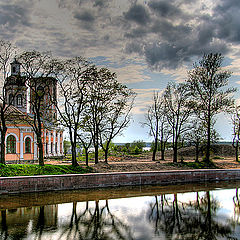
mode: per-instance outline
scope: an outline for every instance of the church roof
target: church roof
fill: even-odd
[[[6,105],[6,109],[5,113],[6,121],[10,123],[18,123],[26,121],[30,121],[33,119],[30,116],[16,107],[12,105]]]

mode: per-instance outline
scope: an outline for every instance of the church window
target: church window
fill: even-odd
[[[30,137],[27,137],[25,140],[25,153],[31,153],[31,141]]]
[[[17,96],[17,104],[18,106],[22,106],[22,96],[23,95],[19,94]]]
[[[7,138],[7,153],[16,153],[16,139],[13,135],[9,135]]]

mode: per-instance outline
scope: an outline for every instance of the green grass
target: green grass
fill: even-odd
[[[184,164],[189,167],[196,169],[212,169],[217,168],[213,162],[211,161],[208,163],[207,163],[203,161],[201,162],[185,162]]]
[[[212,158],[216,160],[219,159],[224,159],[224,157],[216,156]]]
[[[23,176],[46,175],[50,175],[71,174],[76,174],[89,173],[93,171],[91,167],[87,167],[85,168],[79,166],[75,167],[74,167],[70,165],[47,165],[43,166],[28,164],[12,164],[6,165],[0,164],[0,177]]]

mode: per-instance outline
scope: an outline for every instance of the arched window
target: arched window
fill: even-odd
[[[27,137],[25,140],[25,153],[31,153],[31,141],[30,137]]]
[[[16,139],[13,135],[9,135],[7,138],[7,153],[16,153]]]
[[[17,104],[18,106],[22,106],[22,96],[23,95],[19,94],[17,96]]]
[[[10,104],[14,105],[14,95],[13,94],[9,94],[9,106]]]

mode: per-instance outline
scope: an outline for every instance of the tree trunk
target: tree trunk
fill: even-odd
[[[95,164],[99,163],[98,162],[98,145],[94,145],[95,153]]]
[[[176,141],[173,145],[173,163],[177,163],[177,153],[178,147]]]
[[[161,149],[161,160],[165,160],[165,149]]]
[[[94,152],[95,156],[95,164],[99,163],[98,162],[99,152],[98,153],[99,148],[98,143],[99,142],[98,131],[96,127],[94,138],[93,141],[94,145],[94,149],[95,153]]]
[[[158,144],[158,140],[156,137],[154,144],[153,153],[152,157],[152,161],[156,161],[156,156]]]
[[[40,140],[39,137],[37,137],[38,141],[38,146],[39,160],[39,164],[40,166],[44,166],[44,159],[43,148],[43,144],[41,140],[41,134],[40,136]]]
[[[71,143],[72,157],[72,166],[75,166],[73,167],[78,166],[77,159],[76,148],[76,144],[72,142]]]
[[[211,140],[211,122],[210,115],[210,111],[209,109],[208,116],[208,121],[207,125],[208,123],[207,130],[207,139],[206,154],[206,158],[205,160],[208,164],[210,161],[210,156]]]
[[[6,164],[5,159],[5,150],[6,152],[5,143],[5,139],[6,135],[7,127],[6,130],[2,130],[1,133],[1,151],[0,158],[1,156],[0,163],[2,164]]]
[[[161,160],[165,160],[165,151],[166,145],[166,141],[161,141]]]
[[[199,162],[199,143],[196,143],[196,148],[195,146],[196,152],[196,157],[195,162]]]
[[[158,126],[159,122],[157,121],[159,121],[157,117],[156,122],[155,136],[154,149],[153,150],[152,161],[156,161],[156,155],[158,147],[158,132],[159,124]]]
[[[110,142],[111,141],[107,141],[105,151],[103,148],[104,151],[105,163],[108,163],[108,155]]]
[[[108,150],[109,150],[107,146],[104,152],[105,163],[108,163]]]
[[[88,148],[85,148],[85,156],[86,166],[89,166],[89,159]]]
[[[74,167],[78,166],[77,157],[77,150],[76,152],[77,148],[77,133],[78,132],[74,131],[73,136],[73,140],[71,141],[72,145],[72,152],[73,154],[74,152],[74,156],[72,153],[72,165]]]
[[[5,159],[5,152],[6,150],[5,145],[5,141],[7,130],[7,128],[5,118],[4,107],[1,107],[1,126],[2,124],[1,129],[1,151],[0,155],[1,159],[0,158],[0,163],[5,164],[6,164]]]
[[[239,157],[239,142],[237,139],[235,149],[235,158],[237,163],[239,161],[238,157],[239,159],[238,155]]]

